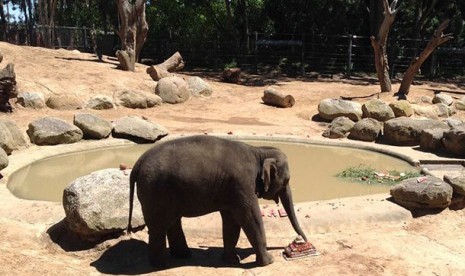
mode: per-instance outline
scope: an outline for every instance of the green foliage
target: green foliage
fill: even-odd
[[[224,65],[224,69],[237,68],[238,66],[238,65],[235,59],[234,58],[231,62],[227,63]]]
[[[399,172],[394,170],[387,173],[378,172],[373,168],[366,166],[360,165],[355,167],[350,167],[337,174],[336,176],[350,181],[361,182],[369,184],[380,184],[391,185],[396,184],[403,180],[420,176],[420,173],[417,171],[413,171]]]

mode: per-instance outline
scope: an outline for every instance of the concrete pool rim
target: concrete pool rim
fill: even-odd
[[[82,151],[88,151],[97,150],[105,148],[114,148],[132,145],[137,145],[137,143],[124,139],[108,139],[104,140],[85,140],[71,144],[64,144],[48,146],[41,146],[33,145],[25,149],[13,152],[9,157],[9,164],[6,168],[2,170],[3,177],[2,181],[8,186],[9,177],[17,171],[29,165],[44,159],[51,158],[63,155],[78,153]],[[400,151],[399,147],[391,146],[383,144],[379,144],[348,140],[334,140],[287,135],[245,135],[214,133],[209,133],[208,135],[216,136],[228,139],[248,141],[265,141],[291,143],[311,145],[339,147],[345,147],[370,151],[390,156],[404,161],[413,166],[420,166],[420,158],[414,157]],[[155,145],[157,143],[192,135],[199,135],[197,134],[184,134],[180,135],[169,135],[151,144]]]
[[[386,221],[399,222],[405,222],[413,218],[411,212],[387,199],[391,198],[388,192],[371,195],[294,203],[295,208],[302,210],[298,215],[301,225],[309,230],[318,232],[337,227],[351,227],[354,223]],[[87,140],[72,144],[48,146],[32,146],[26,149],[14,152],[9,157],[10,165],[1,172],[5,176],[1,181],[6,191],[7,196],[19,204],[24,201],[41,202],[39,201],[21,199],[12,194],[8,187],[8,178],[16,171],[37,161],[48,158],[85,151],[132,145],[138,144],[128,140],[111,138],[104,140]],[[423,152],[417,152],[408,147],[399,148],[392,146],[348,140],[330,140],[323,138],[294,136],[290,135],[245,135],[208,133],[212,135],[230,139],[249,141],[269,141],[340,147],[347,147],[372,151],[404,160],[413,166],[418,166],[422,157]],[[170,135],[156,142],[164,141],[197,134]],[[271,224],[279,229],[279,220],[275,220],[265,217],[266,224]],[[43,202],[44,205],[53,204],[62,207],[60,203]],[[306,212],[312,212],[311,219],[306,219]],[[195,226],[190,227],[185,226],[195,232]]]

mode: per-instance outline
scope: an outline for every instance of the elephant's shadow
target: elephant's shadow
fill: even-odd
[[[99,258],[90,264],[100,272],[106,274],[118,274],[135,275],[148,273],[161,270],[167,270],[178,267],[187,266],[216,267],[239,267],[245,269],[253,268],[258,265],[254,262],[242,263],[238,265],[234,265],[226,263],[222,259],[223,247],[217,247],[200,246],[199,248],[191,248],[192,257],[185,259],[177,259],[170,257],[168,266],[162,269],[158,269],[150,265],[148,257],[148,246],[146,242],[138,239],[125,239],[120,236],[110,236],[105,239],[92,242],[84,241],[73,234],[67,229],[65,220],[63,220],[49,228],[47,232],[53,242],[58,245],[64,250],[68,252],[82,251],[89,250],[108,239],[119,239],[119,241],[105,250]],[[251,255],[255,254],[252,248],[237,248],[237,252],[241,259],[245,259]],[[268,247],[269,250],[278,249],[282,248],[272,248]]]
[[[221,258],[223,250],[221,247],[209,247],[191,248],[192,257],[185,259],[176,259],[170,257],[168,266],[164,268],[158,269],[150,265],[148,257],[148,246],[146,242],[135,239],[123,240],[108,249],[95,261],[90,264],[100,272],[106,274],[120,274],[135,275],[148,273],[163,270],[167,270],[178,267],[185,266],[218,267],[229,267],[252,268],[257,266],[255,262],[236,265],[232,265],[225,262]],[[242,249],[236,249],[243,260],[254,253],[252,248]]]

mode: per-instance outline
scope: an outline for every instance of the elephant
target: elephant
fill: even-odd
[[[130,197],[128,233],[132,232],[131,221],[135,187],[137,183],[137,195],[141,204],[143,216],[148,230],[149,237],[148,246],[150,264],[161,267],[168,265],[166,236],[168,240],[170,256],[177,258],[186,258],[191,256],[181,224],[181,217],[195,217],[219,211],[222,219],[223,249],[223,260],[233,264],[241,263],[235,249],[242,228],[256,254],[256,265],[265,266],[273,263],[273,257],[267,251],[266,237],[258,198],[273,200],[278,203],[280,199],[295,231],[306,241],[308,241],[297,220],[293,205],[291,189],[289,185],[290,174],[287,156],[279,149],[272,147],[255,147],[242,142],[208,135],[195,135],[175,139],[156,145],[142,154],[133,166],[130,176]]]

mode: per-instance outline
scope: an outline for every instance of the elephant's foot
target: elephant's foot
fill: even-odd
[[[272,255],[267,252],[264,252],[266,253],[262,256],[257,255],[257,257],[256,261],[259,266],[266,266],[273,263],[274,261],[274,259]]]
[[[234,252],[228,253],[224,252],[222,256],[223,260],[228,263],[231,264],[235,265],[240,264],[241,258]]]
[[[189,258],[192,256],[190,249],[186,247],[187,248],[170,248],[170,253],[172,257],[180,259]]]

